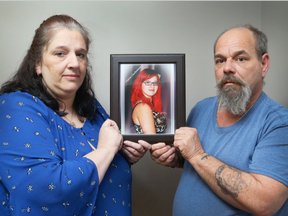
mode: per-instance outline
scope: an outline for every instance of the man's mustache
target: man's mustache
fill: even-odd
[[[231,74],[226,74],[218,81],[217,86],[217,87],[222,89],[223,87],[227,82],[232,83],[239,84],[241,86],[246,86],[246,83],[242,80],[238,78]]]

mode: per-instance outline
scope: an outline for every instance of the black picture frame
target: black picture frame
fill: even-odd
[[[110,54],[110,118],[116,122],[120,129],[124,139],[136,142],[141,139],[146,141],[151,144],[160,142],[164,142],[167,144],[172,144],[174,140],[174,134],[176,129],[182,126],[185,126],[186,118],[186,103],[185,86],[185,54]],[[163,113],[169,114],[167,124],[167,128],[164,133],[148,134],[137,134],[133,127],[131,115],[132,111],[132,107],[129,102],[131,95],[131,88],[133,81],[139,72],[141,70],[146,67],[154,67],[153,69],[161,72],[160,74],[164,81],[161,81],[162,91],[161,97],[165,96],[163,104]],[[167,104],[166,111],[165,110],[165,104]]]

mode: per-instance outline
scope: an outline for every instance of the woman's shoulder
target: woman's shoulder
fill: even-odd
[[[16,92],[5,93],[0,96],[0,100],[4,103],[3,101],[13,102],[16,101],[25,101],[29,103],[29,102],[34,103],[38,103],[43,104],[43,102],[38,98],[37,97],[30,94],[26,92],[18,91],[14,91]]]
[[[135,103],[133,110],[137,109],[144,110],[148,109],[151,110],[150,105],[143,101],[139,101]]]
[[[110,118],[110,117],[107,113],[106,111],[101,104],[97,99],[94,99],[96,103],[96,111],[94,117],[94,118],[97,122],[97,119],[101,118],[102,119],[105,121],[105,120]]]
[[[132,118],[133,116],[135,117],[139,117],[139,116],[143,117],[148,115],[153,117],[153,113],[151,108],[147,103],[143,102],[140,103],[139,102],[137,106],[134,106],[134,109],[132,111]]]
[[[24,98],[30,98],[32,95],[26,92],[20,91],[21,90],[7,93],[3,93],[0,97],[1,99],[4,98],[11,98],[15,99]]]
[[[0,110],[3,111],[5,110],[11,112],[28,111],[28,110],[32,111],[37,111],[38,115],[40,113],[44,115],[51,112],[52,110],[47,107],[40,99],[26,92],[16,91],[17,92],[5,93],[0,96]]]

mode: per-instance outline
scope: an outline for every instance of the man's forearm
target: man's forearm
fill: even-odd
[[[194,168],[201,177],[216,194],[224,200],[235,207],[248,212],[255,215],[269,215],[270,213],[278,210],[278,208],[272,207],[273,203],[270,198],[271,198],[269,191],[265,191],[265,184],[263,184],[256,179],[250,174],[237,169],[229,165],[224,163],[216,158],[206,153],[201,155],[196,156],[189,161]]]

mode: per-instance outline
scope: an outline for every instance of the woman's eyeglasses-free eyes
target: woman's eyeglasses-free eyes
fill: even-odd
[[[153,83],[153,86],[158,86],[159,84],[159,82],[155,81],[157,82],[146,81],[144,82],[143,83],[147,86],[151,86]]]

